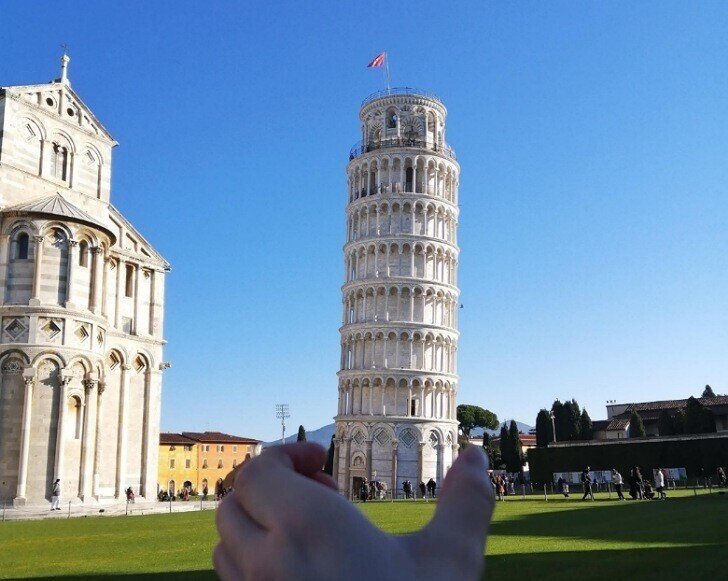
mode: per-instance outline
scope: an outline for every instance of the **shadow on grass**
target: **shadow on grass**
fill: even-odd
[[[639,548],[624,550],[605,550],[497,555],[486,557],[486,571],[483,579],[510,578],[516,571],[519,579],[535,579],[539,581],[577,579],[587,579],[591,581],[623,579],[657,580],[676,579],[723,579],[726,571],[728,547],[724,544],[702,546],[659,548]]]
[[[540,536],[554,538],[565,537],[573,539],[597,540],[639,544],[648,543],[670,543],[692,545],[709,545],[720,543],[726,548],[726,559],[728,559],[728,529],[725,525],[728,520],[728,496],[709,496],[670,498],[666,501],[628,501],[621,503],[594,503],[580,500],[558,501],[564,505],[564,510],[530,513],[520,517],[502,521],[495,520],[491,527],[491,534],[502,536]]]

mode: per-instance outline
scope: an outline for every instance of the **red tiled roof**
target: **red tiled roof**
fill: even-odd
[[[683,408],[687,405],[688,399],[682,399],[678,400],[669,400],[635,403],[629,404],[627,410],[630,411],[633,409],[639,412],[648,411],[655,411],[679,409]],[[712,398],[695,398],[702,404],[708,407],[728,405],[728,396],[719,396]]]
[[[628,427],[630,422],[629,418],[614,417],[609,423],[606,429],[609,430],[623,430]]]
[[[197,443],[195,441],[180,434],[176,433],[160,433],[160,444],[180,444],[189,445]]]
[[[592,422],[592,430],[595,431],[599,431],[606,430],[609,424],[610,424],[610,420],[596,420]]]
[[[230,443],[253,444],[260,443],[260,440],[217,432],[206,431],[201,433],[197,432],[182,432],[182,435],[187,438],[200,442],[211,443]]]

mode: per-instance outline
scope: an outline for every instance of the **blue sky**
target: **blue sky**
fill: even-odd
[[[420,87],[440,95],[449,109],[447,133],[461,164],[460,284],[462,291],[459,399],[532,424],[538,409],[557,398],[577,398],[595,419],[605,417],[605,399],[638,400],[697,395],[705,384],[728,391],[728,236],[728,163],[728,4],[716,2],[503,3],[381,2],[7,2],[0,3],[0,85],[43,83],[57,76],[60,44],[70,45],[72,85],[121,144],[115,151],[112,200],[174,266],[167,283],[166,356],[174,365],[164,376],[163,430],[219,430],[272,440],[278,433],[273,405],[280,400],[291,404],[291,429],[327,424],[335,412],[344,234],[345,168],[349,148],[358,138],[358,104],[382,85],[382,75],[364,67],[379,50],[389,50],[393,85]]]

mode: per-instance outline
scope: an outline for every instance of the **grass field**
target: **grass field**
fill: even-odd
[[[658,579],[728,579],[728,495],[708,494],[693,495],[692,491],[673,493],[667,502],[614,502],[599,494],[596,502],[582,502],[576,498],[543,500],[513,498],[498,504],[491,529],[486,560],[486,576],[491,579],[512,576],[537,580],[583,578],[588,580],[627,578]],[[105,517],[0,523],[0,578],[85,577],[107,575],[155,579],[166,577],[200,578],[212,577],[210,554],[216,540],[213,511],[180,514],[125,517]],[[373,522],[391,533],[404,533],[418,529],[430,519],[435,503],[412,502],[358,504]]]

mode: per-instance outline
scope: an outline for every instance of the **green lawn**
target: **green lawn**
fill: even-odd
[[[520,578],[555,579],[583,578],[588,580],[642,577],[666,579],[728,578],[728,495],[702,494],[696,497],[691,491],[674,493],[667,502],[613,502],[599,494],[597,502],[582,502],[578,499],[524,500],[517,497],[498,504],[488,545],[486,563],[488,578],[516,575]],[[211,575],[210,552],[215,543],[214,512],[125,517],[101,517],[61,520],[0,523],[0,578],[54,577],[59,576],[124,575],[151,579],[186,573],[189,579]],[[403,533],[422,527],[431,517],[435,504],[418,501],[359,505],[374,522],[389,532]]]

